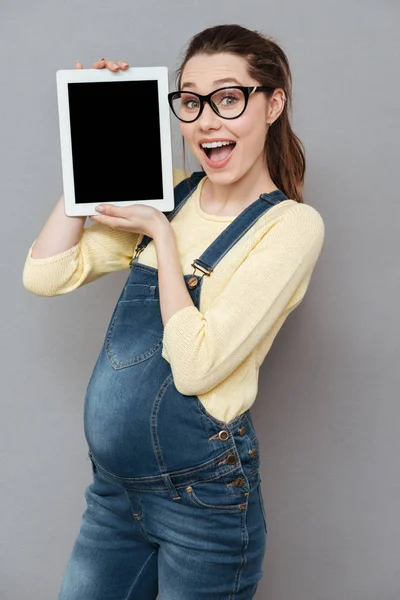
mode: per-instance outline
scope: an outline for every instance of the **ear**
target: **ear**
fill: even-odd
[[[286,98],[286,94],[282,88],[277,88],[269,100],[267,115],[267,124],[272,125],[279,117],[283,111],[285,106]]]

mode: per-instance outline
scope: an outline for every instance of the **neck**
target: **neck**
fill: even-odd
[[[201,195],[201,202],[203,210],[209,213],[229,216],[238,214],[254,201],[263,193],[268,193],[274,190],[278,189],[270,177],[267,166],[263,163],[262,165],[255,164],[244,176],[234,182],[225,184],[213,181],[209,177],[204,183]]]

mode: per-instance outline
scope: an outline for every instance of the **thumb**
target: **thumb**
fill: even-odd
[[[117,217],[119,216],[124,217],[124,207],[119,207],[115,205],[111,204],[100,204],[95,206],[95,210],[99,212],[103,215],[111,216],[115,216]]]
[[[83,69],[83,65],[78,61],[77,60],[75,64],[77,69]]]

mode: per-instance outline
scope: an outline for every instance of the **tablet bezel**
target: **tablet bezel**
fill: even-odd
[[[121,80],[157,80],[158,84],[159,115],[160,123],[162,179],[164,198],[160,199],[123,201],[102,201],[101,204],[113,204],[117,206],[126,206],[140,204],[151,206],[163,212],[171,211],[174,207],[172,152],[170,120],[170,112],[167,95],[169,90],[168,77],[168,67],[162,66],[160,67],[132,67],[124,71],[111,72],[107,69],[91,69],[57,70],[56,75],[62,171],[64,199],[64,208],[66,216],[88,216],[98,214],[94,208],[100,203],[76,203],[73,170],[72,147],[68,93],[68,84],[80,82],[111,82]]]

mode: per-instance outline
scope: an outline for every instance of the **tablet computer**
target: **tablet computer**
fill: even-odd
[[[168,67],[137,67],[113,73],[107,69],[87,69],[57,70],[56,75],[65,214],[69,216],[86,216],[98,214],[94,207],[101,203],[109,203],[119,206],[126,206],[138,203],[149,205],[166,212],[174,208],[173,175],[170,119],[170,112],[168,102]]]

